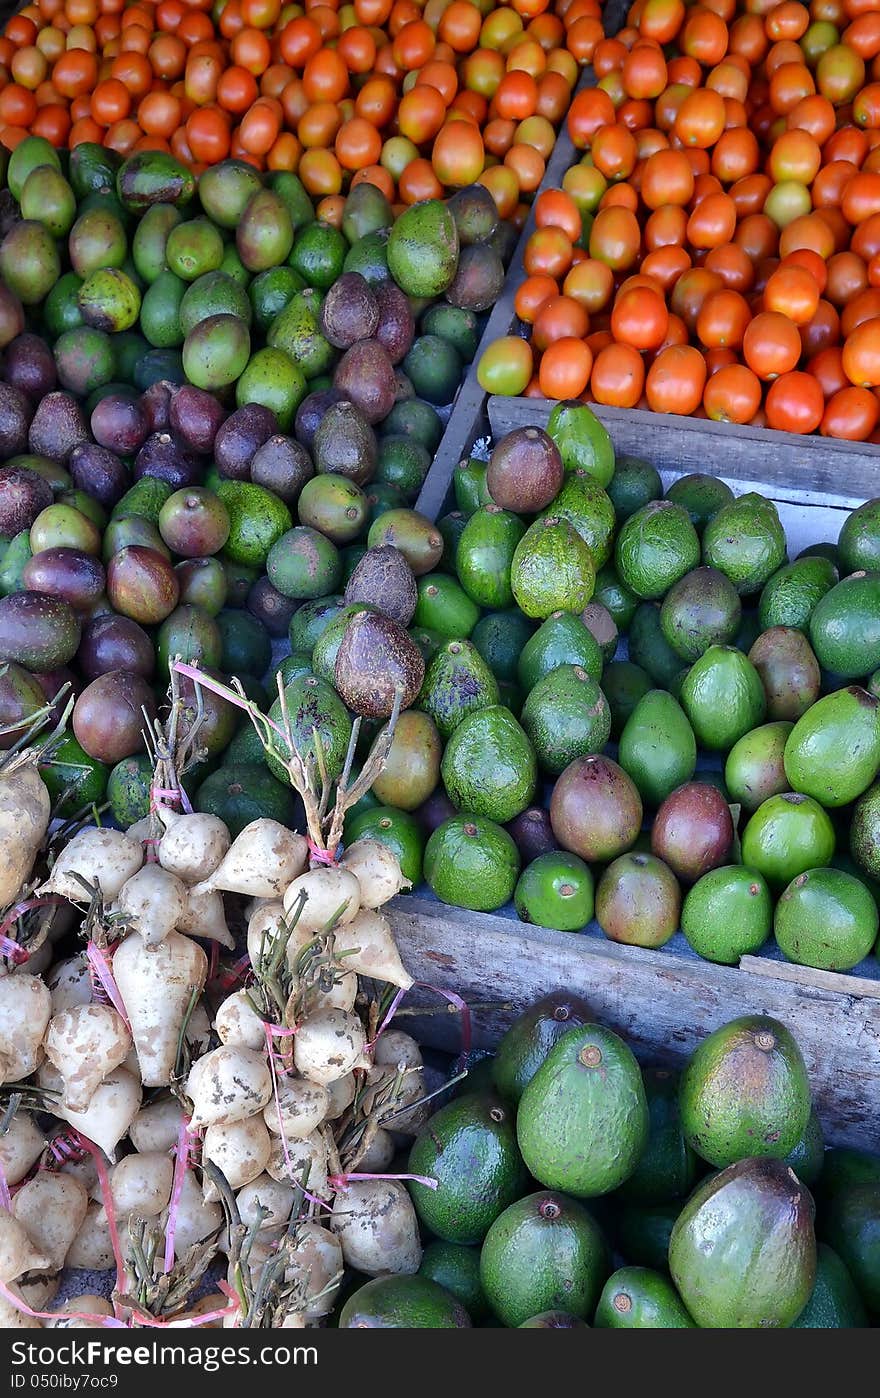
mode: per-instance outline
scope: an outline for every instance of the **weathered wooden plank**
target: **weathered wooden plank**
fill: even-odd
[[[856,995],[880,1000],[880,981],[856,976],[748,955],[740,959],[740,969],[750,974],[788,982],[806,988],[813,988],[840,994]]]
[[[391,918],[405,965],[419,981],[455,991],[471,1002],[507,1006],[474,1015],[475,1044],[491,1047],[516,1014],[541,995],[563,986],[584,996],[600,1021],[619,1032],[643,1059],[680,1065],[709,1031],[739,1015],[761,1013],[780,1019],[795,1035],[807,1062],[817,1107],[829,1142],[876,1146],[880,1135],[880,998],[776,975],[715,966],[710,963],[526,926],[497,916],[472,913],[406,897],[391,904]],[[457,1019],[441,1013],[407,1021],[425,1044],[456,1050],[461,1040]],[[414,1002],[435,1006],[428,992],[413,991]]]
[[[880,491],[880,447],[841,441],[683,418],[636,409],[619,409],[590,405],[609,431],[617,452],[645,457],[661,471],[672,470],[679,474],[702,470],[721,477],[739,489],[760,488],[777,499],[803,503],[819,502],[850,509]],[[525,425],[545,426],[553,406],[546,400],[492,396],[487,403],[489,423],[495,436]]]

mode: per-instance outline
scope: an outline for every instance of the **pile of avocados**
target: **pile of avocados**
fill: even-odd
[[[392,846],[414,886],[424,880],[440,901],[485,913],[513,904],[521,919],[555,930],[580,933],[595,919],[607,938],[638,946],[661,947],[681,929],[692,949],[713,962],[732,965],[772,941],[787,959],[833,972],[868,966],[877,945],[880,866],[880,500],[870,500],[846,517],[837,542],[817,543],[792,560],[775,503],[754,491],[736,497],[724,481],[701,473],[679,478],[664,492],[658,472],[646,461],[616,456],[607,433],[586,404],[559,404],[546,427],[517,428],[496,443],[487,461],[464,460],[454,472],[455,508],[436,521],[443,555],[430,567],[422,545],[383,536],[403,551],[415,578],[399,620],[423,654],[424,678],[394,737],[387,771],[349,816],[347,838],[371,836]],[[289,632],[294,655],[281,666],[301,686],[308,667],[333,686],[344,679],[332,667],[351,612],[347,594],[317,599],[294,614]],[[398,604],[362,591],[358,601],[380,610]]]
[[[826,1147],[803,1059],[792,1032],[773,1018],[753,1014],[722,1025],[697,1045],[682,1071],[640,1066],[622,1037],[594,1022],[586,1002],[569,992],[552,992],[519,1015],[489,1058],[478,1060],[454,1096],[424,1124],[402,1169],[437,1182],[435,1189],[415,1180],[408,1185],[425,1243],[416,1274],[346,1278],[338,1324],[344,1328],[863,1328],[880,1320],[880,1155],[845,1146]]]

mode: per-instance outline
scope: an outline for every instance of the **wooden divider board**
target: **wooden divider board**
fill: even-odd
[[[880,983],[753,957],[743,958],[742,969],[717,966],[699,959],[620,945],[593,937],[549,931],[494,915],[474,913],[414,897],[402,897],[390,904],[391,921],[404,963],[417,980],[458,993],[471,1005],[496,1005],[473,1013],[474,1047],[492,1047],[516,1014],[541,996],[560,987],[581,995],[593,1009],[598,1021],[620,1033],[643,1060],[680,1066],[708,1033],[737,1016],[762,1013],[782,1021],[795,1036],[805,1058],[818,1111],[829,1142],[880,1149]],[[401,1020],[399,1025],[428,1045],[456,1052],[461,1046],[460,1018],[441,1007],[440,1012]],[[435,1011],[440,1001],[425,990],[415,988],[407,1000]]]

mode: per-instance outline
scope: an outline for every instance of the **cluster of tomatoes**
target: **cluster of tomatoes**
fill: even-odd
[[[563,15],[551,12],[549,0],[515,0],[500,8],[488,0],[316,0],[283,4],[280,0],[34,0],[9,21],[0,40],[0,144],[11,149],[29,132],[41,135],[59,147],[97,141],[125,155],[145,149],[168,150],[196,169],[232,156],[264,168],[296,171],[313,198],[335,197],[355,181],[368,180],[403,205],[482,179],[508,218],[537,189],[578,76],[603,36],[598,0],[570,0]]]
[[[686,9],[681,0],[635,0],[624,31],[597,42],[591,58],[598,85],[576,94],[567,118],[570,136],[584,157],[564,177],[562,189],[545,191],[536,202],[536,226],[525,251],[526,278],[516,292],[516,313],[530,330],[530,342],[510,336],[490,347],[479,368],[481,381],[492,391],[586,398],[602,403],[863,441],[880,441],[880,10],[876,0],[702,0]]]

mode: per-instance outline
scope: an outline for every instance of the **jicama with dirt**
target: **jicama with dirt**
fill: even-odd
[[[367,1275],[417,1271],[423,1251],[415,1208],[391,1161],[427,1118],[421,1053],[414,1039],[389,1024],[411,982],[381,907],[407,884],[393,855],[371,839],[340,846],[344,816],[383,770],[399,708],[366,753],[356,722],[341,775],[330,782],[320,742],[297,746],[282,695],[278,722],[261,714],[236,681],[222,695],[247,711],[270,757],[281,763],[303,806],[304,834],[262,817],[232,836],[219,817],[191,811],[182,777],[200,759],[199,724],[175,725],[181,678],[173,667],[168,721],[144,723],[154,769],[152,814],[128,830],[58,826],[25,734],[0,773],[8,826],[18,830],[22,851],[8,855],[0,965],[0,1323],[7,1325],[299,1327],[316,1324],[332,1310],[347,1266]],[[109,1296],[94,1296],[93,1272],[116,1268]],[[182,665],[198,692],[220,682]],[[65,1302],[52,1307],[63,1281]]]

